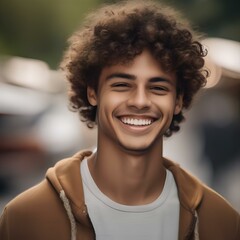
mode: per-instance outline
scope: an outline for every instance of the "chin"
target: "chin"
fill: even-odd
[[[141,144],[143,145],[137,144],[139,145],[135,144],[137,145],[133,144],[130,144],[126,145],[126,143],[124,144],[120,144],[120,145],[125,152],[137,154],[141,154],[145,152],[148,152],[151,148],[152,144]]]

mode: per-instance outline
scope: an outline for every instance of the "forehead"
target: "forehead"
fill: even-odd
[[[100,82],[105,80],[107,79],[109,75],[111,75],[115,73],[126,73],[131,75],[135,77],[135,79],[142,79],[149,80],[149,79],[158,77],[165,78],[173,82],[174,84],[176,81],[176,74],[173,72],[166,72],[162,67],[160,62],[156,60],[154,56],[148,50],[144,50],[141,54],[137,55],[133,60],[123,63],[119,63],[108,66],[105,66],[102,70],[100,76]]]

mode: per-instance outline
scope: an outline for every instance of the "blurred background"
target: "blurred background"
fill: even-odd
[[[85,15],[103,3],[114,2],[99,0],[70,0],[66,1],[48,0],[0,0],[0,7],[0,213],[6,203],[18,194],[43,179],[47,169],[61,159],[71,155],[80,149],[87,148],[94,148],[96,144],[96,130],[88,130],[75,113],[69,112],[66,92],[66,85],[63,78],[57,69],[65,48],[68,37],[77,29]],[[203,42],[209,52],[206,63],[211,72],[211,76],[206,87],[196,98],[194,107],[186,113],[186,122],[182,124],[181,131],[164,142],[165,150],[164,155],[179,163],[207,184],[223,195],[236,209],[240,212],[240,13],[240,1],[230,0],[165,0],[164,2],[180,10],[191,22],[198,31],[205,33],[205,38]]]

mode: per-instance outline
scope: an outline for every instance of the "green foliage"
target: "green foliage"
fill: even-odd
[[[1,54],[14,55],[25,57],[40,59],[46,61],[53,67],[57,67],[60,58],[64,49],[66,40],[73,30],[74,31],[81,21],[85,12],[90,10],[97,5],[95,0],[70,0],[66,1],[48,0],[20,0],[22,1],[14,0],[4,0],[0,2],[0,50]]]

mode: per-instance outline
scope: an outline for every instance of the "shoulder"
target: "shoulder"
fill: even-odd
[[[234,209],[228,201],[219,194],[207,186],[203,185],[203,196],[201,201],[197,209],[199,221],[199,230],[204,240],[205,239],[233,239],[235,240],[240,239],[240,216],[238,212]]]
[[[179,198],[182,209],[192,213],[196,212],[198,216],[199,228],[200,235],[202,236],[202,239],[239,239],[240,235],[240,215],[231,205],[225,198],[202,182],[186,170],[182,169],[179,165],[172,162],[166,159],[165,165],[173,174],[178,190]]]
[[[207,209],[210,213],[210,209],[217,211],[221,214],[221,213],[226,214],[226,212],[230,214],[239,215],[232,207],[228,201],[222,196],[218,193],[209,187],[200,180],[194,176],[189,172],[181,167],[177,164],[169,160],[165,159],[164,162],[165,167],[171,171],[174,177],[178,190],[180,201],[183,206],[187,209],[191,210],[196,209]]]
[[[81,180],[79,166],[81,160],[92,153],[89,151],[82,151],[69,158],[58,161],[54,167],[48,169],[45,179],[35,186],[27,190],[20,194],[7,204],[0,218],[0,239],[33,239],[37,240],[44,239],[66,239],[69,237],[70,225],[67,212],[66,212],[63,201],[60,195],[63,190],[63,188],[74,208],[78,209],[78,205],[82,206],[83,192],[81,189]]]
[[[177,164],[169,160],[165,159],[164,163],[167,169],[171,171],[173,175],[178,188],[179,196],[181,201],[183,201],[186,206],[186,208],[193,209],[200,207],[210,207],[214,209],[226,209],[232,212],[232,211],[236,212],[231,206],[229,202],[225,198],[215,191],[209,187],[204,183],[188,171],[182,168]]]
[[[54,207],[54,206],[58,204],[59,200],[58,194],[51,185],[48,181],[49,180],[44,179],[44,180],[35,186],[27,190],[20,194],[8,203],[5,208],[9,215],[15,214],[14,215],[15,217],[24,215],[25,217],[29,214],[31,214],[31,218],[33,218],[34,214],[41,214],[41,215],[45,213],[48,215]]]
[[[14,210],[14,212],[29,212],[38,211],[42,213],[45,208],[48,213],[52,209],[54,209],[54,206],[63,207],[60,196],[60,192],[66,184],[65,190],[69,193],[71,193],[72,187],[76,185],[76,179],[80,183],[80,177],[79,164],[83,158],[90,155],[91,151],[84,150],[79,152],[73,156],[68,158],[63,159],[59,161],[52,167],[47,170],[46,174],[46,178],[38,184],[20,194],[12,200],[6,205],[6,209]],[[76,189],[74,188],[73,192],[75,192]]]
[[[45,179],[44,181],[20,194],[6,205],[6,206],[0,220],[0,239],[45,239],[49,239],[49,234],[57,233],[60,231],[56,227],[60,225],[64,229],[68,227],[68,221],[66,213],[59,197],[56,191],[52,188],[50,183]],[[66,230],[62,233],[66,234]],[[58,222],[58,225],[55,223]]]
[[[219,219],[220,218],[224,219],[224,221],[232,220],[239,224],[240,216],[239,214],[225,198],[215,191],[204,184],[203,185],[203,196],[199,206],[199,214],[206,215],[206,217],[210,217],[214,218],[214,216]]]

